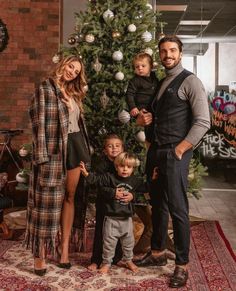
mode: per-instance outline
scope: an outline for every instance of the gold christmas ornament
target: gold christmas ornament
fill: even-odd
[[[97,73],[101,71],[102,65],[99,61],[98,56],[95,61],[96,62],[92,64],[93,69],[97,72]]]
[[[103,94],[100,98],[100,101],[103,109],[106,109],[108,103],[110,99],[106,94],[106,91],[104,90]]]
[[[121,35],[122,34],[118,31],[113,31],[112,33],[112,37],[115,38],[119,38]]]
[[[68,43],[71,45],[75,44],[76,42],[76,41],[75,37],[71,37],[68,39]]]
[[[87,34],[85,37],[85,41],[89,43],[93,43],[95,39],[95,38],[93,34]]]

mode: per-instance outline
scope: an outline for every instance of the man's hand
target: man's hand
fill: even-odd
[[[144,109],[141,109],[137,117],[136,121],[137,125],[144,126],[148,125],[152,123],[152,114]]]
[[[174,151],[175,151],[175,155],[178,160],[181,160],[182,158],[182,156],[185,152],[193,147],[193,145],[186,140],[181,141],[175,148]]]
[[[82,160],[80,163],[80,170],[83,176],[87,177],[89,174],[87,170],[86,169],[85,164]]]

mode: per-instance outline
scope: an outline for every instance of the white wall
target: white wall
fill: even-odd
[[[63,0],[63,37],[62,35],[63,43],[64,45],[68,45],[68,43],[67,41],[70,34],[74,32],[75,22],[75,12],[78,12],[82,10],[85,10],[87,5],[87,0]]]
[[[219,85],[229,85],[230,81],[236,81],[236,53],[235,55],[236,49],[236,44],[234,43],[220,43],[219,46]]]

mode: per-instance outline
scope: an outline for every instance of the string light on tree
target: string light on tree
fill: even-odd
[[[81,33],[80,33],[76,35],[75,38],[77,43],[81,43],[84,39],[84,35]]]

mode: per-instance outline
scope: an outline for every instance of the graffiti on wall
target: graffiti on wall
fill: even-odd
[[[212,128],[213,132],[217,132],[218,133],[224,138],[225,142],[232,146],[236,148],[236,96],[232,94],[226,93],[225,92],[222,94],[217,94],[217,96],[212,98],[210,103],[211,115]]]
[[[200,146],[199,145],[199,149],[203,156],[207,158],[211,158],[230,159],[236,159],[236,147],[230,146],[229,146],[225,140],[224,135],[216,132],[212,133],[209,133],[205,135]]]

